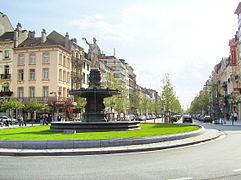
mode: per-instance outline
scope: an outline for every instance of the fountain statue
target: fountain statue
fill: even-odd
[[[103,131],[124,130],[133,130],[140,129],[140,125],[138,121],[117,121],[107,122],[105,110],[105,106],[103,102],[105,98],[110,97],[114,95],[120,94],[120,90],[105,88],[101,86],[101,74],[99,68],[100,64],[99,60],[100,52],[100,47],[96,44],[96,40],[97,39],[93,38],[93,44],[88,43],[87,38],[82,38],[86,43],[89,47],[88,53],[88,57],[91,61],[92,64],[89,77],[89,85],[87,89],[82,88],[77,90],[70,90],[69,94],[81,97],[86,98],[87,102],[85,106],[85,113],[84,111],[82,122],[55,122],[51,123],[51,131],[62,131],[67,129],[76,130],[77,132],[90,131]]]

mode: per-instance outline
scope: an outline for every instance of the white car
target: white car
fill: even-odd
[[[1,118],[3,122],[6,122],[7,121],[11,123],[18,123],[18,120],[14,119],[15,118],[10,118],[6,116],[0,116],[0,120]]]

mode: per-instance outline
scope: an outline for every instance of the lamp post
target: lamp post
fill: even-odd
[[[54,120],[55,119],[55,115],[54,112],[56,109],[55,101],[57,101],[57,93],[56,92],[50,92],[49,94],[51,94],[51,95],[54,94],[55,95],[55,99],[53,99],[53,101],[52,100],[53,104],[52,104],[52,107],[53,107],[52,118]],[[54,100],[55,100],[55,101]]]

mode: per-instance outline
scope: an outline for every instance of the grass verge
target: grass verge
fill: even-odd
[[[49,131],[50,127],[51,126],[42,126],[26,127],[7,129],[1,129],[0,132],[0,140],[69,140],[92,139],[101,139],[124,138],[137,137],[152,136],[156,136],[160,135],[173,134],[185,132],[192,131],[199,129],[200,127],[196,126],[192,126],[172,124],[141,124],[141,130],[129,131],[121,131],[99,132],[87,132],[72,134],[64,134],[57,132],[53,132]]]

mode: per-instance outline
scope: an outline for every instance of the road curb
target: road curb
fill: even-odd
[[[86,155],[105,154],[118,153],[139,152],[161,150],[179,147],[187,146],[205,142],[213,140],[218,138],[221,136],[221,132],[214,130],[213,129],[211,133],[206,131],[203,135],[199,135],[195,137],[182,139],[178,140],[162,142],[149,144],[136,145],[126,146],[106,147],[102,148],[94,148],[72,149],[55,149],[47,150],[49,149],[41,150],[32,150],[12,149],[0,149],[0,156],[63,156]]]
[[[181,133],[164,135],[156,136],[136,137],[134,138],[125,138],[105,139],[101,139],[79,140],[0,140],[0,148],[11,149],[69,149],[90,148],[100,148],[107,147],[122,146],[139,145],[155,143],[162,142],[177,140],[188,138],[200,135],[204,133],[204,129],[202,126],[198,126],[202,128],[194,131],[185,132]]]

